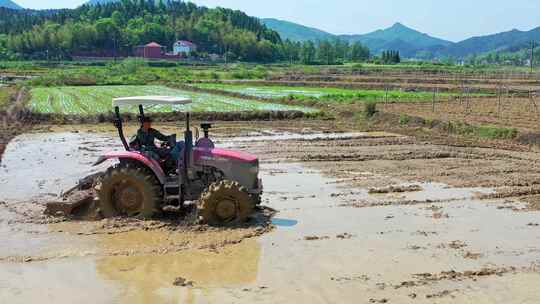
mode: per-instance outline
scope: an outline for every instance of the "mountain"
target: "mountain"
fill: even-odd
[[[448,46],[452,44],[452,42],[437,38],[432,37],[427,34],[412,29],[400,23],[395,23],[392,27],[385,29],[372,32],[367,34],[359,35],[340,35],[341,38],[352,42],[359,41],[366,45],[375,52],[377,53],[384,50],[393,49],[397,49],[404,53],[411,53],[420,49],[438,46]]]
[[[23,8],[14,2],[10,0],[0,0],[0,7],[2,7],[12,9],[23,9]]]
[[[448,56],[458,58],[463,58],[469,55],[486,53],[489,52],[513,52],[528,47],[532,41],[540,42],[540,27],[538,27],[529,31],[520,31],[515,29],[510,31],[484,36],[470,38],[438,50],[429,49],[426,51],[431,51],[434,57]]]
[[[400,23],[396,23],[392,27],[361,35],[336,35],[314,28],[308,27],[292,22],[274,19],[262,19],[262,22],[269,28],[278,32],[283,39],[288,39],[296,41],[316,40],[329,40],[338,38],[350,42],[360,42],[368,47],[373,53],[377,54],[385,50],[399,50],[404,57],[413,57],[421,50],[428,48],[440,48],[448,46],[452,44],[452,42],[430,36],[410,28]]]
[[[120,0],[91,0],[86,3],[88,5],[106,4],[109,3],[117,2]]]
[[[283,40],[288,39],[294,41],[305,41],[310,40],[314,41],[321,40],[326,40],[331,39],[337,37],[334,35],[318,29],[305,26],[295,23],[287,21],[270,18],[261,19],[261,22],[271,29],[278,32]]]
[[[282,38],[298,41],[313,40],[330,40],[338,38],[350,42],[360,42],[369,48],[374,55],[386,50],[399,50],[403,57],[429,59],[450,57],[457,58],[464,58],[473,54],[477,55],[496,52],[520,52],[529,47],[531,40],[540,43],[540,27],[527,31],[513,30],[495,34],[470,38],[456,43],[430,36],[408,27],[400,23],[396,23],[390,27],[365,34],[351,35],[337,35],[291,22],[274,19],[262,19],[263,23],[269,28],[278,32]]]
[[[100,5],[111,3],[119,2],[122,0],[91,0],[87,2],[86,1],[85,5],[93,5],[102,4]],[[163,3],[166,4],[167,4],[168,1],[166,0],[162,0]],[[160,1],[161,0],[155,0],[155,3],[159,3]]]

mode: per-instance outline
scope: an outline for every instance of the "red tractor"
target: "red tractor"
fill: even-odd
[[[201,128],[204,132],[204,137],[193,140],[193,133],[190,129],[190,114],[186,113],[184,137],[185,145],[179,159],[173,160],[175,165],[172,170],[165,159],[158,159],[154,156],[139,150],[127,143],[123,130],[123,125],[120,113],[120,106],[138,106],[141,124],[145,118],[144,105],[158,106],[163,105],[183,105],[191,103],[190,99],[162,96],[115,98],[112,103],[115,110],[115,125],[125,151],[105,153],[94,165],[98,165],[109,159],[115,159],[119,162],[108,169],[102,178],[98,193],[101,211],[105,217],[124,216],[143,218],[150,218],[161,212],[165,206],[183,207],[185,201],[197,201],[198,215],[202,222],[214,225],[230,225],[244,222],[260,202],[262,191],[262,183],[258,177],[259,163],[257,156],[242,152],[217,148],[209,137],[210,123],[201,123]]]

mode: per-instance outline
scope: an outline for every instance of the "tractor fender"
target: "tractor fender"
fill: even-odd
[[[147,157],[143,154],[139,152],[135,151],[122,151],[118,152],[109,152],[99,157],[96,163],[93,164],[93,166],[97,166],[110,159],[127,160],[132,160],[140,162],[151,170],[162,185],[166,183],[166,176],[163,170],[157,161],[151,158]]]

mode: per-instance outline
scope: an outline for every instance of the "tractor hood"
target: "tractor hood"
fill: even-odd
[[[195,161],[216,161],[225,160],[242,162],[247,163],[258,163],[258,159],[257,156],[244,152],[225,149],[217,148],[210,149],[206,148],[197,148],[197,147],[193,149]]]

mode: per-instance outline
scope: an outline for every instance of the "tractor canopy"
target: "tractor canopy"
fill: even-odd
[[[164,96],[136,96],[134,97],[129,97],[115,98],[112,103],[113,107],[126,106],[152,105],[182,105],[189,104],[193,101],[191,99],[182,97]]]

